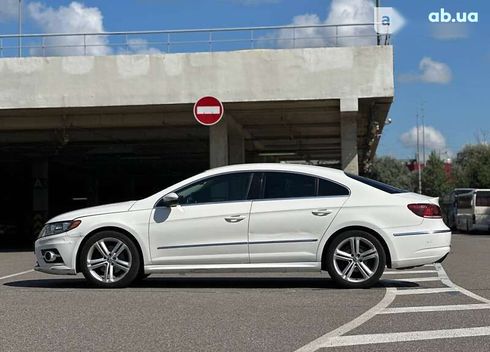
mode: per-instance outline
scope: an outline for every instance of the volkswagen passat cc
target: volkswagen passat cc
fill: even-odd
[[[81,272],[92,285],[108,288],[124,287],[153,273],[237,271],[328,271],[330,277],[343,287],[364,288],[374,285],[383,273],[385,267],[401,269],[442,261],[450,251],[451,232],[441,220],[441,212],[436,199],[404,191],[379,182],[324,167],[280,164],[246,164],[213,169],[187,179],[145,199],[94,207],[71,212],[53,218],[44,227],[35,244],[36,270],[53,274],[76,274]]]

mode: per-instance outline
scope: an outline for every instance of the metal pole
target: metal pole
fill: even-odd
[[[381,6],[380,1],[381,0],[376,0],[376,17],[375,22],[379,22],[379,7]],[[378,32],[377,34],[377,45],[379,46],[381,43],[381,36]],[[380,28],[379,24],[375,24],[376,28],[378,29]]]
[[[422,104],[422,110],[421,114],[422,122],[422,142],[423,158],[424,166],[426,163],[426,152],[425,133],[425,116],[424,107]]]
[[[18,35],[19,33],[18,42],[18,56],[21,57],[22,57],[22,0],[19,0],[18,15]]]
[[[420,149],[419,126],[419,114],[418,112],[416,117],[417,123],[416,122],[417,129],[417,154],[416,159],[417,159],[418,179],[418,184],[419,194],[422,194],[422,177],[421,172],[420,153]]]

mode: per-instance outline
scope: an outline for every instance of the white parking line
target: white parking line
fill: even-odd
[[[415,282],[425,282],[436,281],[440,281],[440,278],[438,277],[422,277],[420,278],[411,278],[395,279],[391,279],[392,281]]]
[[[469,310],[482,309],[490,309],[490,300],[485,298],[454,284],[448,277],[441,264],[436,264],[435,267],[438,277],[411,278],[391,280],[394,281],[440,281],[448,287],[438,288],[400,289],[392,288],[387,288],[385,296],[381,302],[357,318],[330,332],[322,336],[297,350],[296,352],[311,352],[316,351],[322,348],[398,342],[439,339],[462,337],[490,336],[490,326],[485,327],[422,331],[403,332],[391,333],[381,333],[346,336],[344,335],[379,314],[417,313],[424,312]],[[484,303],[478,304],[447,305],[439,306],[425,306],[405,307],[387,308],[397,296],[431,294],[444,293],[447,292],[453,292],[465,295]]]
[[[316,351],[321,348],[328,344],[331,339],[342,335],[350,331],[363,324],[372,318],[387,307],[392,303],[396,296],[396,288],[387,288],[386,293],[383,299],[376,305],[355,319],[328,333],[320,337],[306,345],[294,352],[311,352]]]
[[[373,334],[363,335],[341,336],[330,339],[327,344],[326,344],[321,347],[330,347],[349,346],[401,342],[439,339],[484,336],[490,335],[490,326],[485,327],[481,327],[457,329],[433,330],[429,331],[418,331],[406,332]]]
[[[32,269],[30,270],[29,270],[13,274],[1,277],[0,276],[0,281],[6,279],[11,278],[17,276],[18,276],[32,272],[34,272],[34,270]]]
[[[450,305],[428,306],[402,307],[388,308],[378,314],[390,314],[409,313],[426,312],[449,311],[474,310],[486,309],[490,309],[490,304],[472,304]]]
[[[435,270],[416,270],[412,271],[408,270],[407,271],[403,270],[403,271],[398,270],[396,271],[385,271],[383,275],[389,275],[408,274],[418,274],[433,273],[437,273],[437,271]]]
[[[444,288],[438,288],[418,289],[410,289],[398,290],[396,294],[399,295],[408,295],[427,294],[441,293],[448,292],[458,292],[458,290],[454,288],[450,287],[446,287]]]
[[[459,291],[465,295],[474,299],[485,303],[490,304],[490,300],[480,296],[468,290],[453,283],[449,278],[447,274],[443,268],[441,264],[436,264],[436,269],[440,278],[443,283],[444,284],[455,289]]]

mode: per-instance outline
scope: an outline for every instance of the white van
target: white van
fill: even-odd
[[[456,196],[456,226],[458,230],[467,231],[467,232],[475,230],[486,231],[490,231],[490,189],[475,189],[475,190]]]

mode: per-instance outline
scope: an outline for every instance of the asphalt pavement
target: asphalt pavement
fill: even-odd
[[[452,254],[441,266],[427,266],[406,271],[387,271],[379,286],[366,290],[347,290],[338,288],[326,275],[309,273],[154,275],[130,288],[118,290],[102,290],[89,288],[82,277],[52,276],[30,271],[34,263],[32,252],[0,252],[0,351],[7,351],[209,351],[389,351],[437,351],[449,349],[456,351],[489,351],[490,341],[490,284],[489,261],[490,235],[454,235]]]

